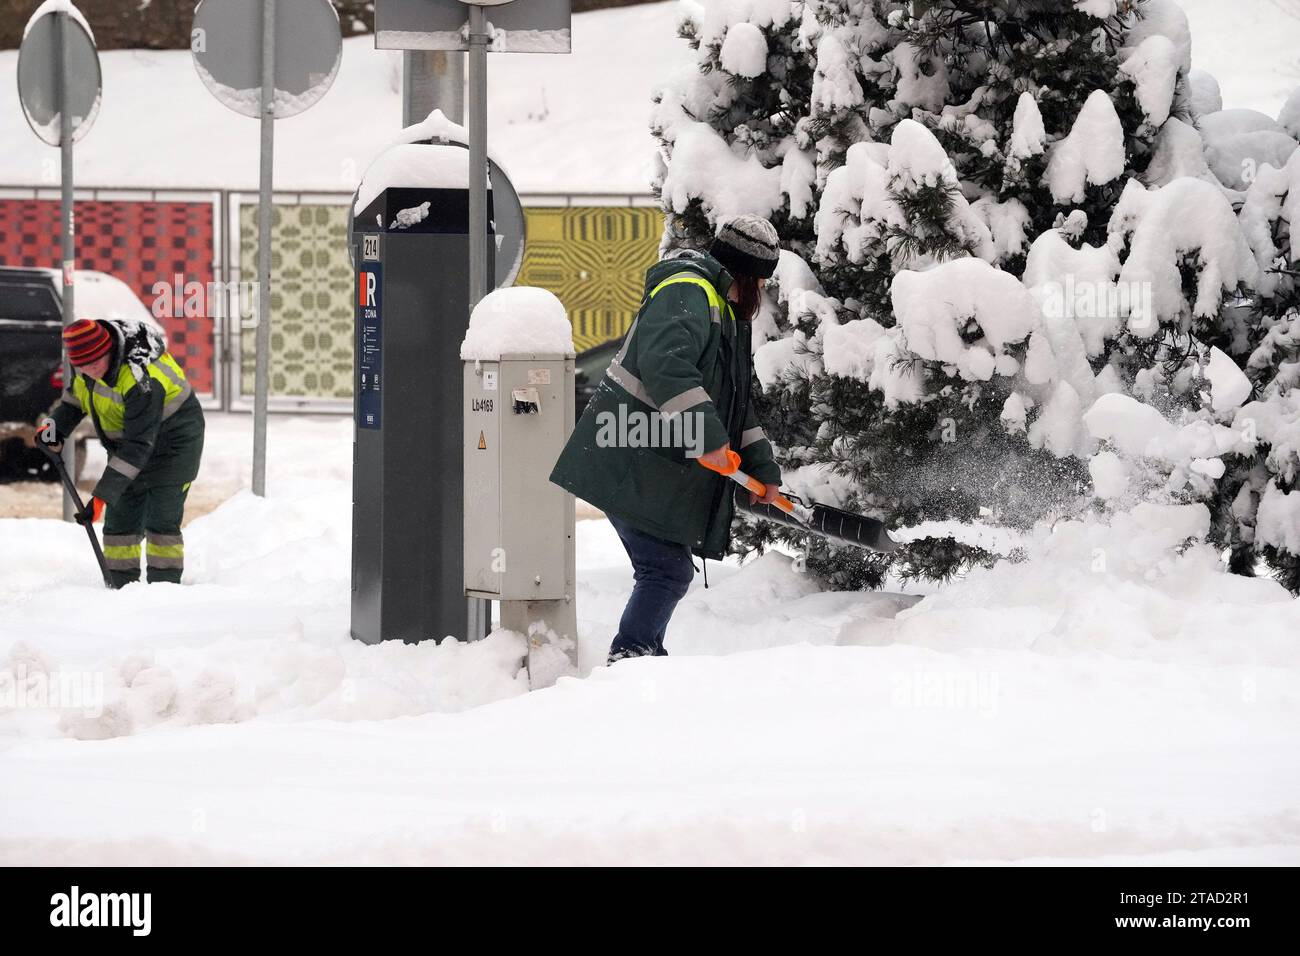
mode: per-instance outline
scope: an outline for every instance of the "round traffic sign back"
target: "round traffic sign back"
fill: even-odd
[[[99,110],[102,88],[99,58],[92,38],[79,20],[67,14],[50,10],[31,23],[20,47],[17,72],[18,92],[26,119],[37,136],[51,146],[61,146],[61,103],[66,102],[72,125],[72,142],[78,142],[90,128]]]
[[[203,0],[195,10],[191,38],[191,53],[199,76],[211,93],[226,106],[249,117],[261,117],[263,0]],[[275,0],[273,116],[278,119],[295,115],[318,103],[331,86],[341,63],[341,35],[337,13],[328,0]]]

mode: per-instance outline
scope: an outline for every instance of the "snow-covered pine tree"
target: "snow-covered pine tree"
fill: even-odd
[[[1100,394],[1138,390],[1157,406],[1175,393],[1192,405],[1192,334],[1222,341],[1212,317],[1244,272],[1217,273],[1214,256],[1201,257],[1203,232],[1153,250],[1150,227],[1185,184],[1163,191],[1177,177],[1198,175],[1231,217],[1191,123],[1214,102],[1209,77],[1192,83],[1187,23],[1173,0],[1045,0],[870,2],[864,0],[736,1],[688,17],[683,31],[700,50],[700,75],[664,92],[654,127],[663,142],[662,199],[671,219],[665,243],[704,242],[717,219],[740,210],[773,216],[788,246],[756,335],[763,422],[780,450],[788,488],[907,523],[987,516],[1020,526],[1074,504],[1086,481],[1084,462],[1097,446],[1081,415]],[[841,588],[878,584],[888,569],[939,576],[982,554],[950,539],[924,539],[890,559],[811,543],[810,566]],[[1148,310],[1116,309],[1117,278],[1128,266],[1159,265],[1159,279],[1196,292]],[[747,49],[756,27],[768,50],[767,72],[754,74],[757,58],[726,55],[731,34]],[[781,532],[754,525],[740,539],[759,545]],[[1070,300],[1073,281],[1094,294],[1087,305]]]
[[[1122,325],[1110,353],[1107,382],[1132,399],[1125,405],[1109,394],[1085,416],[1090,432],[1104,443],[1102,453],[1089,464],[1097,494],[1119,509],[1143,500],[1204,503],[1211,511],[1210,540],[1233,551],[1233,569],[1246,571],[1251,564],[1249,538],[1232,511],[1241,484],[1251,481],[1251,466],[1239,457],[1248,450],[1231,426],[1239,405],[1249,396],[1252,387],[1241,370],[1258,336],[1247,296],[1259,273],[1225,191],[1219,183],[1183,176],[1149,188],[1130,180],[1111,220],[1109,248],[1121,262],[1116,282],[1123,306]]]
[[[1134,373],[1124,383],[1131,394],[1163,413],[1165,423],[1150,420],[1148,409],[1111,400],[1090,414],[1090,425],[1106,447],[1089,465],[1099,496],[1122,503],[1138,498],[1204,502],[1211,512],[1210,541],[1228,549],[1231,570],[1252,575],[1261,559],[1289,589],[1300,592],[1300,495],[1295,494],[1300,457],[1300,405],[1293,391],[1300,375],[1297,310],[1299,304],[1289,222],[1300,210],[1291,190],[1300,184],[1300,162],[1290,130],[1300,131],[1300,91],[1286,105],[1278,122],[1249,110],[1222,110],[1213,77],[1193,75],[1194,127],[1171,117],[1162,128],[1145,180],[1150,189],[1131,181],[1111,220],[1111,248],[1125,258],[1118,278],[1123,287],[1145,287],[1151,295],[1144,312],[1130,312],[1121,349],[1112,354],[1111,365]],[[1230,204],[1241,206],[1235,229]],[[1139,417],[1148,417],[1149,427],[1133,427]]]
[[[991,4],[938,0],[928,3],[874,7],[873,20],[889,28],[881,53],[866,69],[883,95],[866,110],[869,141],[850,147],[845,166],[824,174],[812,268],[836,302],[839,323],[796,329],[819,362],[787,365],[785,390],[807,391],[817,438],[792,464],[831,468],[854,479],[846,504],[903,522],[990,517],[999,523],[1022,527],[1072,504],[1087,481],[1082,459],[1093,446],[1079,417],[1097,393],[1093,373],[1109,364],[1117,329],[1096,330],[1086,351],[1072,311],[1041,319],[1019,281],[1027,266],[1031,236],[1047,231],[1034,282],[1063,284],[1062,258],[1102,256],[1111,216],[1128,179],[1144,172],[1160,127],[1175,103],[1181,65],[1177,44],[1117,4],[1064,4],[1037,0]],[[921,539],[901,552],[894,570],[942,576],[983,553],[944,537]],[[880,575],[883,563],[876,556],[814,547],[810,564],[839,586],[862,586]],[[1169,69],[1137,71],[1132,61],[1140,55]]]
[[[1300,222],[1300,153],[1297,149],[1281,169],[1264,164],[1250,184],[1240,214],[1242,228],[1259,268],[1249,323],[1253,348],[1243,365],[1255,398],[1236,411],[1234,426],[1254,448],[1229,461],[1237,480],[1224,484],[1216,515],[1239,543],[1237,561],[1243,571],[1252,566],[1256,557],[1262,558],[1286,587],[1300,595],[1300,248],[1294,244],[1294,223]],[[1282,113],[1300,115],[1300,89],[1295,91]]]
[[[745,210],[771,218],[789,247],[797,250],[810,241],[814,172],[809,152],[796,146],[796,129],[807,114],[814,87],[814,65],[804,51],[795,0],[760,0],[703,4],[683,0],[679,33],[697,53],[697,70],[688,83],[671,84],[655,95],[651,127],[660,144],[660,165],[654,185],[667,213],[663,247],[701,247],[708,244],[718,220]]]

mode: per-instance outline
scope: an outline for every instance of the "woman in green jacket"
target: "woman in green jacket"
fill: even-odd
[[[763,284],[775,270],[780,252],[777,233],[770,223],[756,216],[740,216],[723,223],[707,254],[680,250],[652,266],[647,274],[645,299],[632,326],[556,464],[550,480],[606,512],[633,564],[635,584],[608,659],[666,654],[663,641],[669,619],[693,578],[692,554],[720,560],[727,550],[734,507],[731,482],[695,459],[726,467],[728,450],[738,450],[745,471],[768,486],[767,502],[776,496],[781,476],[771,447],[753,411],[749,393],[752,374],[750,322],[758,310]]]

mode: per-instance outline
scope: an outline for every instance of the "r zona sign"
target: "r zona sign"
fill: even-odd
[[[357,358],[356,411],[358,428],[380,429],[382,425],[381,379],[382,373],[382,332],[380,287],[381,281],[381,265],[377,262],[368,265],[357,273],[357,333],[356,354]]]

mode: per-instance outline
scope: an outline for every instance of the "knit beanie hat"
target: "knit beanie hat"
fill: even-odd
[[[62,335],[67,350],[70,363],[74,366],[82,366],[92,363],[110,351],[111,347],[111,338],[106,328],[96,320],[82,319],[72,323],[63,330]]]
[[[735,276],[750,276],[756,278],[768,278],[775,272],[780,250],[778,233],[767,219],[752,215],[740,215],[723,222],[709,249],[709,254],[715,258]]]

